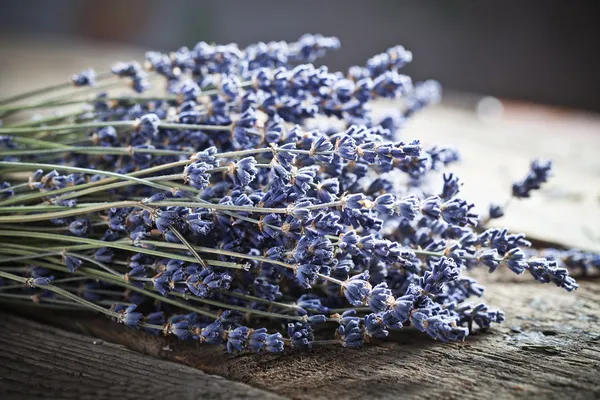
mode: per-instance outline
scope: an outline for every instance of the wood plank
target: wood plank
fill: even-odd
[[[202,398],[219,399],[244,398],[249,399],[279,399],[283,397],[241,383],[229,381],[219,376],[211,375],[187,366],[142,355],[114,344],[2,313],[0,319],[0,399],[58,398],[63,399],[134,399],[153,398],[176,399],[198,399]]]
[[[502,308],[508,316],[505,323],[488,331],[474,334],[462,343],[445,344],[432,340],[412,328],[406,328],[395,332],[389,341],[372,343],[360,349],[347,349],[336,346],[316,348],[307,353],[294,352],[274,355],[228,354],[223,348],[153,336],[117,325],[105,319],[78,319],[78,327],[70,320],[46,318],[47,322],[63,324],[105,340],[121,344],[137,352],[179,362],[204,371],[297,399],[360,398],[392,398],[401,396],[408,399],[437,398],[491,398],[499,395],[503,398],[556,398],[590,399],[600,395],[600,282],[593,280],[582,281],[580,289],[574,293],[568,293],[556,287],[541,285],[523,277],[518,279],[508,274],[493,276],[481,271],[475,271],[476,277],[487,284],[485,300],[491,306]]]

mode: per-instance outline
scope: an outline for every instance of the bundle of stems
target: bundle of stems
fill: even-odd
[[[440,101],[440,87],[434,80],[416,83],[398,71],[413,58],[410,52],[399,45],[341,73],[310,64],[340,44],[336,38],[305,34],[296,42],[259,43],[249,46],[199,44],[167,54],[147,52],[144,69],[137,61],[115,63],[110,72],[97,74],[91,69],[72,76],[70,83],[49,86],[0,101],[0,115],[7,121],[0,130],[0,302],[18,306],[26,303],[69,310],[90,309],[129,327],[227,347],[228,351],[280,352],[286,348],[307,349],[320,344],[340,344],[349,348],[387,337],[390,330],[410,325],[440,341],[462,340],[477,327],[484,329],[504,320],[504,314],[482,303],[470,304],[468,298],[482,296],[484,288],[467,275],[470,268],[507,269],[519,274],[527,271],[537,280],[571,290],[578,288],[567,269],[587,270],[600,266],[597,255],[571,251],[547,250],[544,258],[530,251],[524,235],[480,227],[504,214],[504,207],[492,206],[484,219],[472,212],[473,205],[459,196],[461,181],[452,174],[444,174],[440,185],[433,183],[447,165],[458,161],[457,150],[400,139],[406,120],[426,106]],[[535,161],[525,179],[515,183],[510,197],[526,198],[550,177],[551,163]],[[370,105],[379,99],[396,100],[383,118],[375,118]],[[17,117],[30,109],[45,113],[36,118],[21,120]],[[164,94],[145,94],[150,87],[164,87]],[[112,95],[130,86],[131,94]]]

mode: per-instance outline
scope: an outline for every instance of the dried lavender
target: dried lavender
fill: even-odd
[[[483,304],[470,305],[467,299],[482,296],[484,288],[462,273],[480,263],[492,272],[502,267],[572,291],[578,287],[565,267],[587,269],[598,266],[597,256],[580,253],[549,252],[545,258],[532,257],[522,249],[531,245],[523,236],[494,228],[477,234],[478,216],[472,212],[474,205],[459,196],[461,181],[453,174],[446,175],[440,192],[424,188],[424,178],[459,160],[457,151],[398,138],[405,119],[441,98],[440,84],[432,81],[414,83],[399,70],[412,60],[412,53],[399,45],[341,73],[310,64],[341,45],[337,38],[306,34],[296,42],[256,43],[245,48],[201,42],[191,49],[183,47],[171,53],[147,52],[145,62],[118,62],[105,75],[88,70],[72,76],[73,92],[67,97],[21,104],[12,103],[64,88],[62,84],[5,100],[0,108],[3,116],[29,109],[82,105],[81,111],[1,127],[0,246],[0,300],[34,300],[39,304],[90,308],[132,328],[225,347],[229,351],[278,352],[336,343],[349,348],[387,337],[390,330],[411,326],[440,341],[463,340],[477,326],[483,330],[504,320],[504,314]],[[514,196],[526,197],[548,179],[550,164],[535,162],[529,175],[513,187]],[[378,120],[371,113],[372,100],[395,99],[401,108]],[[102,91],[101,82],[115,79],[130,86],[135,94],[117,97]],[[160,80],[166,90],[160,94],[145,94]],[[499,217],[504,211],[496,206],[492,214]],[[86,89],[89,97],[78,99]]]
[[[504,205],[490,204],[487,218],[485,222],[489,222],[489,220],[496,219],[503,217],[508,206],[512,198],[521,199],[530,197],[532,191],[540,189],[542,184],[547,182],[551,175],[552,165],[552,161],[547,161],[533,160],[530,165],[530,169],[524,180],[513,183],[511,196]]]

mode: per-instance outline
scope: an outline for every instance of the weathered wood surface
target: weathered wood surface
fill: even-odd
[[[515,280],[512,275],[504,274],[493,278],[478,270],[476,276],[487,283],[485,301],[506,311],[507,320],[504,324],[468,337],[464,343],[445,344],[436,342],[410,327],[396,332],[389,341],[373,343],[357,350],[338,347],[319,347],[308,353],[289,353],[277,355],[229,354],[222,348],[152,336],[120,326],[103,319],[80,320],[76,323],[49,314],[45,318],[48,322],[76,329],[106,341],[122,344],[137,352],[179,362],[201,370],[295,399],[336,398],[390,398],[401,397],[411,399],[436,398],[460,399],[467,398],[556,398],[591,399],[600,397],[600,281],[584,280],[576,293],[568,293],[556,287],[544,286],[523,278]]]
[[[236,398],[259,399],[277,399],[281,396],[240,383],[228,381],[222,377],[206,374],[199,370],[177,363],[156,359],[128,350],[121,346],[6,314],[0,313],[0,399],[30,399],[34,398],[61,399],[139,399],[150,398],[173,399],[227,399]]]
[[[114,324],[104,319],[81,320],[77,323],[49,314],[42,316],[45,321],[125,346],[137,352],[179,362],[201,370],[293,398],[462,398],[600,398],[600,281],[592,279],[581,281],[579,291],[569,294],[557,288],[532,282],[525,277],[517,279],[503,272],[497,277],[475,271],[487,288],[484,301],[507,312],[507,322],[503,325],[469,337],[464,343],[446,344],[435,342],[410,328],[394,333],[391,341],[374,343],[358,350],[335,348],[318,348],[309,353],[258,356],[249,354],[229,355],[222,349],[147,335]],[[600,146],[600,117],[505,103],[505,113],[497,119],[479,120],[475,115],[471,101],[460,107],[440,106],[418,116],[406,126],[405,139],[419,138],[426,144],[453,145],[461,150],[463,162],[451,168],[465,181],[464,195],[483,209],[490,201],[501,203],[508,197],[511,182],[524,176],[531,157],[552,158],[556,164],[555,178],[535,198],[512,203],[508,215],[495,223],[527,234],[531,237],[569,246],[600,250],[600,160],[597,156]],[[98,51],[96,47],[79,44],[74,52],[72,45],[0,40],[3,58],[0,62],[0,92],[3,96],[65,76],[88,65],[106,69],[106,60],[135,58],[143,53],[137,50]],[[41,368],[32,380],[43,386],[55,371]],[[82,371],[94,371],[94,364],[83,358],[68,367]],[[109,357],[127,353],[127,358],[139,356],[111,346],[103,346]],[[144,370],[159,371],[161,360],[146,358]],[[1,353],[6,346],[5,333],[0,329]],[[23,70],[19,57],[25,57],[31,70]],[[35,334],[28,328],[21,331],[22,339]],[[21,348],[22,358],[34,350]],[[61,339],[66,350],[69,340]],[[58,331],[47,328],[56,337]]]

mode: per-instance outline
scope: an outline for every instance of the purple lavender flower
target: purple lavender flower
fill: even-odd
[[[456,264],[452,258],[441,257],[437,263],[434,263],[431,271],[426,271],[422,278],[420,280],[420,285],[425,292],[432,294],[438,294],[442,292],[445,284],[458,278],[460,271],[459,267]]]
[[[327,50],[336,50],[340,48],[340,42],[338,38],[334,37],[325,37],[319,34],[305,34],[295,43],[291,44],[289,57],[290,61],[312,62],[318,58],[323,56]]]
[[[477,225],[478,215],[470,212],[470,210],[475,206],[472,204],[468,204],[465,200],[454,198],[442,204],[441,208],[441,215],[444,220],[450,224],[461,226],[470,225],[474,226]]]
[[[288,335],[291,340],[291,343],[294,348],[302,350],[307,350],[311,348],[314,340],[313,328],[309,325],[303,324],[299,322],[294,323],[288,323]]]
[[[374,313],[365,315],[364,322],[365,333],[368,337],[372,337],[382,339],[388,336],[389,332],[383,318],[378,315]]]
[[[378,54],[367,61],[367,68],[371,76],[374,77],[380,75],[387,70],[392,69],[397,69],[401,68],[412,61],[412,53],[404,48],[403,46],[396,46],[391,48],[390,48],[384,53]]]
[[[237,185],[242,186],[246,186],[255,179],[258,172],[256,168],[257,163],[254,157],[247,157],[240,160],[236,163],[231,163],[229,169],[229,173],[232,178],[233,182]]]
[[[514,249],[509,250],[504,257],[504,261],[509,268],[514,272],[518,274],[522,274],[529,266],[525,260],[525,253],[521,249],[517,248],[512,248]]]
[[[421,213],[432,220],[436,220],[440,218],[441,214],[441,208],[442,204],[441,200],[439,196],[431,196],[423,201],[421,205]]]
[[[273,334],[268,335],[265,342],[264,349],[268,352],[274,353],[279,352],[283,352],[284,348],[284,342],[281,333],[278,332]]]
[[[368,298],[368,303],[369,307],[372,311],[376,313],[380,313],[386,311],[394,300],[392,296],[392,291],[388,287],[387,282],[381,282],[374,287],[371,292]]]
[[[488,246],[497,250],[499,254],[503,256],[505,254],[510,250],[520,246],[527,247],[531,246],[530,242],[525,239],[525,234],[508,234],[508,229],[499,229],[491,228],[480,234],[477,240],[480,245]]]
[[[347,160],[353,161],[358,159],[357,148],[355,140],[351,136],[347,135],[343,135],[336,139],[335,148],[335,152],[341,157]]]
[[[392,305],[392,310],[394,315],[398,321],[403,322],[409,319],[411,313],[414,307],[416,299],[414,295],[410,294],[405,295],[400,297],[395,300]]]
[[[94,254],[94,259],[98,261],[106,263],[110,263],[112,260],[114,256],[114,252],[111,248],[103,247],[97,250]]]
[[[302,264],[297,266],[296,271],[296,277],[300,285],[305,288],[308,289],[316,282],[317,274],[320,270],[320,266],[312,264]]]
[[[74,86],[94,86],[96,81],[96,74],[94,70],[89,68],[77,74],[75,74],[70,78]]]
[[[316,315],[309,316],[306,321],[312,325],[320,324],[325,322],[327,321],[327,317],[325,315],[320,314]]]
[[[504,209],[501,205],[490,204],[489,209],[489,218],[491,219],[495,219],[500,218],[505,215],[504,214]]]
[[[157,325],[163,326],[165,323],[165,317],[164,312],[160,311],[154,312],[149,314],[145,316],[143,320],[146,324]],[[146,331],[154,335],[159,335],[162,331],[158,329],[145,327]]]
[[[369,282],[369,275],[368,270],[362,273],[354,276],[344,281],[342,288],[345,296],[351,305],[355,306],[361,306],[365,304],[368,298],[371,293],[371,286]]]
[[[489,267],[489,271],[490,273],[494,272],[500,263],[498,255],[498,251],[495,249],[488,249],[490,250],[485,250],[480,253],[477,257],[477,261],[478,261],[485,265]]]
[[[434,315],[432,316],[427,313],[421,311],[417,311],[411,315],[411,321],[416,328],[426,333],[436,340],[440,340],[444,342],[451,341],[463,341],[468,334],[468,329],[457,326],[456,320],[450,317],[442,315]]]
[[[333,154],[328,154],[333,151],[333,146],[330,142],[326,136],[319,136],[313,140],[310,147],[309,154],[312,157],[316,160],[327,163],[332,161]]]
[[[137,307],[135,304],[127,307],[124,306],[120,307],[119,306],[114,310],[119,313],[117,318],[118,322],[126,325],[133,328],[139,328],[140,323],[143,319],[143,315],[139,312],[135,312]]]
[[[155,114],[144,114],[139,120],[136,126],[136,130],[143,138],[147,140],[156,137],[158,134],[159,129],[160,121],[159,117]]]
[[[414,220],[417,216],[419,212],[419,208],[420,204],[419,200],[415,195],[405,197],[398,201],[397,206],[398,210],[398,214],[403,217],[410,221]],[[427,205],[426,212],[432,215],[436,214],[435,208],[437,204],[435,200],[434,202]]]
[[[171,320],[166,326],[166,332],[175,336],[181,340],[187,340],[193,337],[191,330],[190,322],[186,319],[174,320],[173,316]]]
[[[90,227],[90,223],[88,219],[78,219],[69,224],[69,232],[70,232],[74,235],[80,237],[86,237],[88,234]]]
[[[451,173],[443,175],[444,183],[442,192],[440,196],[444,201],[448,201],[454,197],[459,193],[462,182],[458,178],[458,177]]]
[[[573,278],[569,276],[568,271],[564,268],[557,267],[557,263],[554,261],[549,261],[543,258],[534,258],[527,261],[529,271],[536,280],[542,283],[547,283],[552,282],[570,292],[577,289],[578,285]]]
[[[227,350],[231,353],[234,349],[238,351],[242,351],[246,345],[246,342],[248,338],[249,332],[250,334],[250,329],[244,326],[240,326],[231,331],[227,331]]]
[[[64,255],[63,256],[63,260],[69,271],[70,272],[74,272],[81,266],[82,262],[81,260],[70,255],[66,254]]]
[[[209,186],[211,174],[207,172],[213,167],[205,162],[196,162],[189,165],[185,168],[184,175],[184,180],[189,181],[189,184],[197,189],[204,189]]]
[[[221,344],[223,340],[223,329],[221,321],[218,320],[202,328],[200,335],[201,341],[211,344]]]
[[[51,276],[48,277],[42,276],[38,277],[34,277],[27,280],[27,285],[31,287],[35,287],[46,286],[52,283],[53,277]]]
[[[550,176],[552,165],[551,161],[546,161],[534,160],[531,164],[530,171],[526,177],[522,181],[514,183],[512,188],[513,196],[519,198],[525,198],[530,197],[530,191],[539,189],[543,183],[547,182]]]
[[[325,203],[335,201],[340,190],[340,184],[338,179],[334,178],[329,178],[331,179],[326,179],[317,184],[317,196],[321,201]]]
[[[379,96],[386,98],[395,98],[401,95],[404,95],[412,90],[412,82],[411,78],[393,71],[387,71],[382,74],[373,80],[373,91]]]
[[[342,316],[340,322],[340,326],[338,327],[337,334],[339,336],[343,346],[352,348],[361,346],[363,343],[362,332],[360,324],[360,318],[351,316]]]
[[[384,194],[377,197],[374,203],[374,208],[380,213],[384,215],[391,215],[394,213],[396,204],[396,197],[391,194]]]
[[[129,62],[118,62],[113,65],[111,69],[113,73],[121,77],[133,77],[143,72],[141,65],[136,61]]]
[[[492,323],[500,323],[504,321],[505,317],[503,312],[499,310],[488,310],[488,306],[483,303],[474,306],[467,304],[457,309],[457,311],[460,317],[459,324],[467,324],[469,332],[472,332],[473,323],[477,324],[482,329],[488,329]]]

